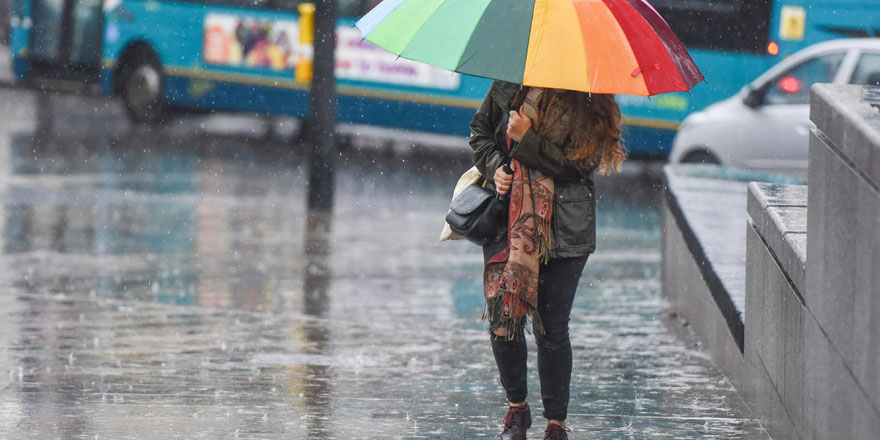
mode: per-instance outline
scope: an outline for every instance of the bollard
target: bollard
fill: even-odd
[[[315,16],[315,5],[312,3],[301,3],[298,7],[298,11],[300,15],[298,23],[299,27],[299,51],[296,62],[295,69],[295,80],[300,83],[307,83],[311,82],[313,75],[314,28]]]

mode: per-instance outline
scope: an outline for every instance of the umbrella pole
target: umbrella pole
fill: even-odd
[[[502,169],[508,174],[515,174],[511,166],[512,158],[510,153],[516,146],[517,142],[512,140],[508,137],[508,147],[506,151],[504,151],[505,155],[505,162]],[[511,108],[517,111],[523,103],[525,99],[525,89],[521,84],[516,94],[512,103]],[[509,195],[498,195],[497,198],[503,202],[507,201]]]
[[[511,167],[512,158],[510,153],[516,146],[517,142],[508,138],[508,148],[505,152],[506,160],[503,170],[510,175],[514,173]],[[518,112],[521,105],[524,103],[526,90],[521,84],[511,104],[511,109]]]

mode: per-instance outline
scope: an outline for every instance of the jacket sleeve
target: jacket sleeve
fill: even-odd
[[[553,143],[537,133],[533,129],[529,129],[521,140],[514,148],[511,153],[512,157],[528,167],[536,169],[551,177],[571,181],[576,181],[584,178],[584,170],[579,169],[574,163],[566,157],[564,152],[568,146],[563,146]]]
[[[473,162],[483,175],[489,188],[494,190],[493,176],[498,167],[506,160],[506,156],[496,144],[494,129],[498,122],[500,110],[488,92],[470,125],[471,132],[469,143],[473,151]]]

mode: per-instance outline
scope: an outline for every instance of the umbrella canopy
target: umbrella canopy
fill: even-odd
[[[688,91],[704,78],[680,41],[655,9],[643,0],[384,0],[355,24],[365,39],[401,57],[434,65],[456,72],[538,87],[566,89],[594,93],[618,93],[646,96],[675,91]]]

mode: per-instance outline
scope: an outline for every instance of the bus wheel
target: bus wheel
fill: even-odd
[[[130,118],[134,121],[139,123],[156,124],[162,123],[166,110],[163,98],[163,85],[164,81],[163,74],[158,62],[150,57],[139,57],[130,64],[124,67],[121,88],[122,97]]]

